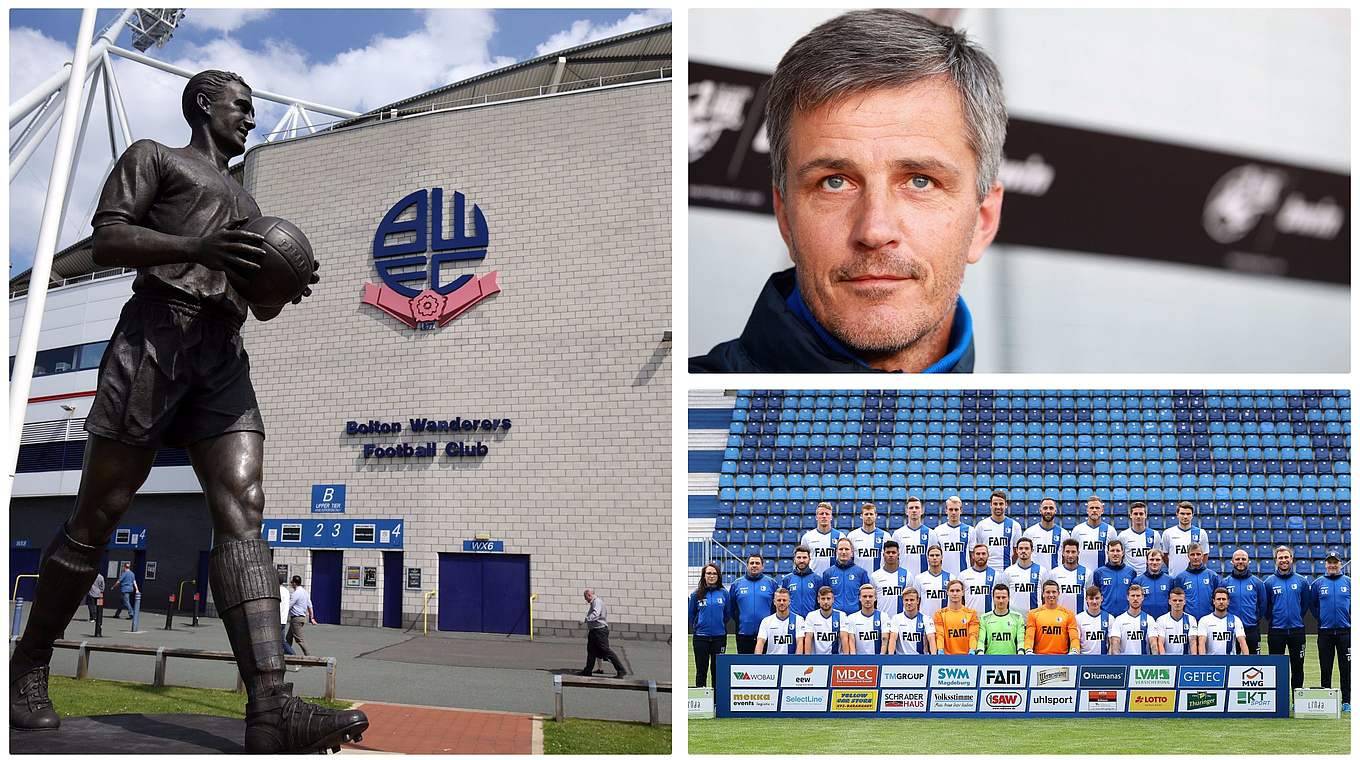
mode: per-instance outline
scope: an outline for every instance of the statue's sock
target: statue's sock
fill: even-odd
[[[284,667],[280,619],[277,572],[272,563],[272,552],[265,541],[257,539],[220,544],[212,550],[210,562],[210,585],[218,612],[222,619],[250,702],[283,686]]]

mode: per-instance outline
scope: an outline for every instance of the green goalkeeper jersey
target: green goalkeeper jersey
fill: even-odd
[[[1018,654],[1023,647],[1025,638],[1025,621],[1018,613],[1011,611],[1003,616],[990,612],[982,615],[980,621],[977,653],[984,654]]]

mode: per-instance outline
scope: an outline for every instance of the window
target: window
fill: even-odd
[[[49,349],[37,352],[35,356],[34,371],[35,377],[89,369],[97,369],[109,341],[101,341],[92,343]],[[11,378],[16,357],[11,356],[9,364]]]

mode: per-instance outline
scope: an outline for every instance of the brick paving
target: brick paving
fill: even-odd
[[[536,749],[541,752],[541,737],[535,742],[535,733],[541,731],[534,716],[526,714],[423,707],[409,705],[366,702],[359,707],[369,716],[370,726],[360,743],[345,745],[345,749],[408,754],[533,754]]]

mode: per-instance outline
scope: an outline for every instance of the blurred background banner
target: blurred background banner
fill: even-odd
[[[999,235],[980,263],[968,268],[963,291],[977,320],[978,371],[1348,371],[1349,362],[1350,229],[1348,11],[1045,11],[968,9],[943,16],[994,57],[1005,79],[1010,120],[1001,177],[1006,189]],[[838,11],[693,11],[691,15],[689,115],[691,291],[691,356],[739,333],[765,277],[791,265],[771,215],[769,160],[763,114],[768,77],[791,42]],[[1250,51],[1273,47],[1270,66]]]

